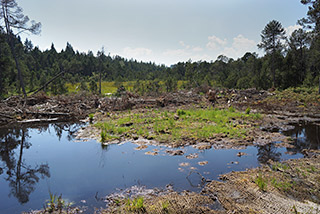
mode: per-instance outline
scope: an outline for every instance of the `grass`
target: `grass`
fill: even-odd
[[[92,113],[88,115],[89,117],[89,122],[92,123],[94,118],[94,114]]]
[[[311,105],[315,106],[319,105],[320,101],[320,96],[318,92],[318,88],[316,87],[311,88],[301,87],[298,87],[294,88],[289,88],[282,91],[275,91],[275,96],[270,97],[265,100],[270,103],[277,101],[286,104],[284,103],[289,103],[294,101],[300,103],[300,108],[305,108]]]
[[[101,88],[102,94],[110,93],[114,93],[116,92],[118,87],[115,84],[115,82],[109,82],[103,81],[101,84]],[[79,89],[80,83],[70,84],[72,83],[67,83],[66,85],[68,89],[68,93],[77,92],[81,89]],[[122,83],[124,87],[128,90],[132,90],[133,86],[135,82],[133,81],[127,81],[129,82],[124,82]],[[87,82],[87,86],[89,87],[89,85]],[[98,86],[98,81],[97,84]]]
[[[116,92],[118,87],[116,85],[114,81],[109,82],[105,81],[104,80],[101,84],[101,88],[102,94],[113,93],[115,93]],[[70,84],[72,83],[67,83],[66,85],[69,93],[78,92],[80,87],[80,83]],[[135,83],[135,81],[129,81],[125,82],[122,82],[123,86],[127,89],[126,90],[132,91]],[[184,82],[185,81],[178,81],[178,88],[179,90],[182,86]],[[160,81],[160,85],[163,86],[164,84],[164,82]],[[89,83],[86,83],[88,87],[89,89]],[[99,87],[98,85],[98,81],[97,84],[98,88]],[[141,82],[143,82],[142,80]]]
[[[160,142],[181,142],[188,139],[199,140],[204,140],[208,138],[213,138],[218,134],[222,134],[227,137],[232,138],[244,139],[247,135],[250,126],[246,125],[240,125],[236,122],[237,120],[246,121],[254,121],[261,118],[261,114],[246,114],[236,111],[232,108],[226,110],[222,110],[209,108],[207,109],[193,109],[185,110],[179,109],[175,112],[165,111],[161,111],[153,109],[144,109],[143,112],[133,113],[128,111],[120,114],[114,114],[102,121],[96,123],[95,126],[101,130],[101,133],[105,133],[104,139],[107,140],[108,136],[112,138],[121,137],[122,135],[126,135],[126,137],[140,136],[149,139],[154,139]]]
[[[142,197],[137,197],[137,198],[130,200],[132,199],[128,199],[126,205],[126,210],[130,212],[134,212],[143,213],[146,211],[144,204],[144,198]]]
[[[274,187],[284,191],[288,191],[291,187],[292,189],[293,184],[289,182],[285,181],[281,182],[282,181],[277,181],[277,179],[276,178],[272,178],[271,181],[271,183]]]
[[[286,171],[289,167],[287,164],[283,164],[279,162],[277,162],[277,163],[272,165],[272,168],[274,171],[279,170]]]
[[[63,213],[64,209],[68,209],[71,205],[72,207],[72,203],[67,203],[64,199],[63,200],[61,195],[59,196],[54,195],[56,194],[49,193],[50,195],[50,199],[46,202],[45,209],[46,212],[51,213],[56,212]]]
[[[260,175],[255,179],[255,182],[258,186],[261,191],[266,191],[267,185],[267,184],[266,180],[262,177],[262,174],[258,174]]]

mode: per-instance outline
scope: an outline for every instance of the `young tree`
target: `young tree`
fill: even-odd
[[[104,47],[102,47],[101,51],[98,51],[97,55],[99,59],[99,93],[101,96],[102,91],[101,90],[102,72],[103,74],[106,68],[105,64],[104,64],[106,60],[106,56],[105,54]]]
[[[36,23],[35,21],[31,21],[31,24],[29,24],[30,18],[24,15],[22,8],[18,6],[16,0],[0,0],[1,8],[0,16],[0,20],[3,20],[5,32],[7,36],[7,38],[16,66],[18,73],[18,77],[23,94],[26,100],[27,95],[24,84],[23,78],[19,64],[19,60],[15,51],[15,44],[16,36],[22,32],[27,31],[36,34],[40,33],[41,24],[40,22]]]
[[[283,50],[284,46],[281,42],[286,38],[285,35],[285,31],[280,22],[275,20],[272,20],[266,25],[261,34],[261,42],[262,43],[258,44],[258,48],[263,49],[264,49],[267,54],[271,54],[271,68],[273,79],[273,87],[275,87],[275,81],[276,83],[275,74],[275,69],[276,71],[275,64],[275,58],[276,52],[280,52]]]

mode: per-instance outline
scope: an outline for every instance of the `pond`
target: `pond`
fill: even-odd
[[[185,190],[200,191],[202,185],[201,176],[210,179],[218,179],[220,174],[259,166],[260,163],[265,163],[270,159],[278,161],[294,158],[300,158],[304,156],[298,151],[306,147],[319,148],[319,126],[307,124],[297,125],[295,129],[285,133],[295,139],[295,149],[277,148],[275,143],[264,146],[250,146],[245,149],[238,150],[232,149],[212,149],[201,151],[190,146],[179,149],[185,152],[180,156],[172,156],[166,153],[167,147],[159,146],[149,146],[144,150],[134,150],[138,146],[129,142],[118,145],[103,146],[98,142],[94,141],[84,142],[74,142],[73,135],[83,124],[56,123],[40,126],[5,128],[0,129],[0,213],[19,213],[35,209],[41,209],[51,193],[58,195],[77,205],[88,206],[89,210],[95,207],[106,207],[104,203],[95,199],[112,193],[120,189],[128,188],[134,185],[145,186],[149,188],[165,188],[166,185],[171,184],[175,190],[180,191]],[[157,156],[145,155],[146,151],[159,151]],[[191,154],[199,157],[189,160],[186,156]],[[247,154],[238,157],[239,151]],[[206,163],[205,165],[199,165],[199,161]],[[318,137],[314,137],[318,133]]]

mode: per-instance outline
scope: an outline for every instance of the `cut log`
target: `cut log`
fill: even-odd
[[[26,114],[36,115],[47,116],[61,116],[66,117],[66,116],[70,117],[72,115],[69,113],[53,112],[26,112]]]
[[[50,118],[48,119],[33,119],[18,121],[18,123],[30,123],[41,122],[39,123],[44,122],[49,122],[58,121],[59,118]]]

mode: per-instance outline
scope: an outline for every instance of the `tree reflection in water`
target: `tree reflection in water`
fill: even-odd
[[[277,152],[277,148],[276,148],[274,143],[269,143],[269,144],[262,146],[257,146],[258,151],[257,156],[258,161],[263,164],[265,164],[269,161],[268,160],[276,161],[280,161],[281,155],[281,153],[279,152]]]
[[[288,148],[288,151],[292,153],[293,154],[300,152],[304,149],[320,149],[320,126],[315,124],[302,122],[303,123],[297,124],[296,124],[294,129],[284,132],[286,135],[291,136],[294,141],[293,145],[295,146],[292,148]]]
[[[29,200],[29,195],[34,191],[39,180],[50,176],[50,170],[48,164],[42,164],[35,166],[28,165],[23,157],[24,150],[29,149],[32,145],[29,141],[29,128],[23,126],[19,126],[19,127],[0,129],[0,176],[4,178],[8,183],[10,188],[10,192],[9,196],[14,195],[12,196],[16,197],[21,204],[27,203]],[[52,124],[56,135],[60,140],[63,132],[65,131],[68,133],[67,138],[70,140],[78,128],[78,124],[74,125],[63,123],[58,124]],[[44,126],[36,126],[32,127],[38,129],[39,133],[50,130],[50,125],[46,125]]]

